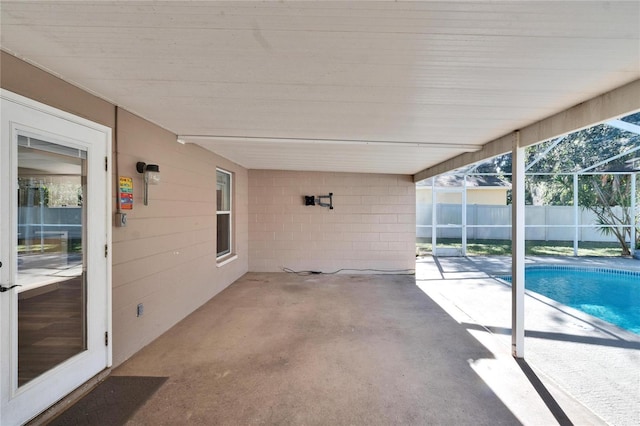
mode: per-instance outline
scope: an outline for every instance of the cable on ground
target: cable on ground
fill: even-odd
[[[389,270],[379,269],[368,269],[342,268],[334,271],[328,272],[309,270],[296,271],[286,267],[283,267],[282,270],[287,273],[295,274],[300,276],[319,275],[330,275],[337,274],[341,272],[351,271],[356,272],[373,272],[386,274],[405,275],[415,275],[415,269],[393,269]]]

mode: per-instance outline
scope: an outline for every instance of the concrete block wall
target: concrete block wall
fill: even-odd
[[[297,270],[316,270],[328,272],[343,268],[366,269],[415,269],[415,209],[416,191],[411,176],[399,175],[249,170],[249,270],[257,272],[276,272],[285,267]],[[333,198],[334,210],[317,206],[304,206],[303,195],[326,195],[330,192],[334,194]]]

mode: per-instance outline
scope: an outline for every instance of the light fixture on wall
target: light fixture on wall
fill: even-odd
[[[143,162],[136,162],[136,169],[138,173],[142,173],[144,176],[144,195],[143,199],[144,205],[148,205],[148,185],[155,185],[159,184],[160,180],[159,166],[155,164],[147,164]]]

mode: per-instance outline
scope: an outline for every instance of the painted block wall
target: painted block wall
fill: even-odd
[[[397,175],[249,170],[249,270],[257,272],[279,272],[285,267],[295,270],[314,270],[329,272],[343,268],[364,269],[415,269],[415,209],[416,191],[411,176]],[[303,195],[327,195],[330,191],[333,195],[334,210],[318,206],[304,206]]]
[[[113,228],[112,255],[112,279],[113,365],[117,366],[245,273],[248,268],[248,177],[246,169],[195,145],[181,145],[176,142],[176,135],[92,95],[6,53],[1,51],[0,87],[110,127],[114,130],[113,161],[117,145],[119,175],[134,178],[134,209],[128,215],[128,225],[124,228]],[[215,192],[216,188],[216,166],[234,172],[235,250],[239,258],[221,267],[217,267],[215,246],[216,224]],[[135,171],[136,161],[159,164],[161,173],[161,185],[150,187],[150,205],[145,207],[142,202],[142,176]],[[112,167],[114,174],[112,207],[116,209],[116,168]],[[137,303],[144,303],[144,316],[136,317]]]
[[[134,194],[134,208],[128,214],[127,227],[113,229],[113,305],[114,363],[123,361],[225,288],[245,273],[248,267],[247,186],[247,170],[198,146],[177,144],[175,135],[126,111],[118,109],[118,130],[117,134],[119,175],[133,178]],[[235,222],[234,249],[237,259],[219,268],[216,263],[216,166],[233,172]],[[149,187],[149,206],[143,205],[143,178],[134,170],[138,160],[160,165],[161,184]],[[136,317],[137,303],[144,303],[144,316]]]

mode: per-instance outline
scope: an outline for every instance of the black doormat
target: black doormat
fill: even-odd
[[[49,425],[58,426],[85,425],[124,425],[127,421],[162,385],[169,377],[121,376],[110,376],[103,382],[76,403],[50,422]]]

